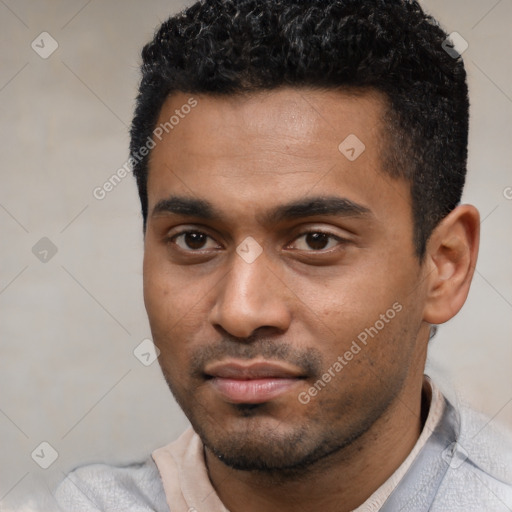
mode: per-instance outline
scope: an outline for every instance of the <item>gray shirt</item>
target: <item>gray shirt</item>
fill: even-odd
[[[398,480],[384,495],[381,488],[375,492],[375,496],[384,496],[380,502],[371,499],[356,510],[390,512],[405,511],[424,512],[512,512],[512,437],[491,427],[489,419],[469,409],[458,410],[441,394],[443,408],[432,429],[402,468],[397,470]],[[217,512],[226,510],[216,495],[208,480],[203,458],[201,440],[190,428],[176,441],[163,449],[156,451],[142,463],[121,467],[99,464],[82,467],[70,473],[57,489],[56,498],[64,512],[126,512]],[[208,501],[204,501],[205,490],[211,494]],[[169,469],[165,469],[164,456],[168,457],[166,464]]]

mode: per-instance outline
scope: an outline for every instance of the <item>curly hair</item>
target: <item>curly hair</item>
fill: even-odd
[[[373,90],[383,93],[387,106],[383,119],[388,143],[382,153],[382,171],[392,177],[405,179],[410,185],[414,231],[414,244],[418,258],[423,258],[428,240],[434,228],[460,202],[466,173],[469,114],[469,103],[465,69],[461,57],[453,58],[441,46],[448,36],[433,18],[424,12],[415,0],[201,0],[164,22],[142,52],[142,73],[131,130],[130,154],[141,202],[145,230],[148,210],[147,192],[148,156],[141,157],[138,151],[153,132],[164,101],[174,92],[220,95],[233,95],[275,89],[281,86]]]

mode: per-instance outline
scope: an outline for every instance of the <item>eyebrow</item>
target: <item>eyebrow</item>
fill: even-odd
[[[269,211],[257,216],[257,221],[264,226],[285,221],[320,215],[347,217],[369,217],[373,215],[370,209],[349,199],[336,196],[319,196],[300,199],[275,207]],[[161,214],[174,214],[183,216],[194,217],[212,221],[226,221],[224,214],[216,208],[207,200],[173,195],[165,199],[159,201],[152,210],[151,216],[157,216]]]

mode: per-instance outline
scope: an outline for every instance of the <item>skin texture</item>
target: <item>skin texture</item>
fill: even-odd
[[[312,510],[349,511],[363,503],[397,468],[414,446],[422,427],[422,382],[430,325],[443,323],[456,314],[466,299],[477,256],[479,216],[475,207],[461,205],[442,221],[430,239],[426,257],[421,263],[415,255],[409,187],[405,181],[393,180],[380,170],[380,151],[388,141],[380,120],[386,104],[378,93],[350,94],[338,91],[284,88],[242,96],[193,95],[198,104],[152,149],[148,182],[149,212],[145,237],[144,296],[154,340],[161,352],[159,362],[173,394],[205,444],[209,476],[219,496],[231,512]],[[263,403],[244,405],[227,400],[204,374],[207,366],[220,361],[277,361],[300,376],[281,394]],[[281,204],[327,195],[347,199],[365,209],[365,214],[330,215],[318,212],[298,218],[267,222],[263,215]],[[165,202],[171,195],[206,200],[221,213],[221,218],[210,219],[171,212]],[[365,329],[378,325],[377,331],[338,372],[332,367]],[[365,144],[365,150],[352,162],[337,147],[351,133]],[[176,92],[164,103],[158,123],[167,121],[191,96]],[[236,250],[250,235],[263,251],[249,264]],[[331,378],[306,404],[298,400],[331,368]],[[386,312],[399,304],[400,310],[390,319]],[[178,236],[186,230],[205,234]],[[307,234],[321,231],[332,237]]]

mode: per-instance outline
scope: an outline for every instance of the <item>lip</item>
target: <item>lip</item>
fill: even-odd
[[[250,362],[232,361],[219,362],[208,365],[204,371],[210,385],[227,401],[231,403],[257,404],[267,402],[287,392],[306,376],[299,369],[286,364],[268,361]]]
[[[222,361],[210,364],[206,367],[204,372],[207,376],[212,377],[245,380],[254,379],[277,378],[297,378],[306,376],[300,370],[289,365],[278,362],[266,361],[247,362],[243,361],[232,360],[228,361]]]

